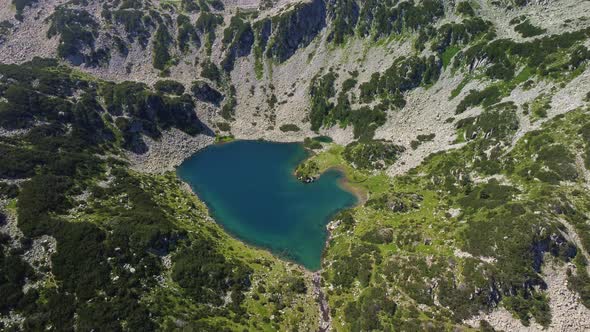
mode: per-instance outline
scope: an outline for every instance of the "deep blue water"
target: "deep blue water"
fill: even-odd
[[[316,181],[310,184],[304,184],[297,180],[293,174],[296,165],[307,157],[307,153],[300,143],[275,143],[260,141],[236,141],[205,148],[183,162],[177,170],[179,177],[190,185],[200,198],[206,203],[215,219],[230,233],[248,243],[267,248],[276,254],[294,261],[311,270],[319,270],[321,257],[327,233],[325,227],[331,216],[341,209],[354,205],[357,200],[354,195],[342,189],[338,183],[342,176],[338,171],[327,171]]]

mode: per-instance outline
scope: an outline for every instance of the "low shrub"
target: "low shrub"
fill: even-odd
[[[297,125],[293,124],[284,124],[279,127],[280,130],[284,132],[296,132],[300,131],[300,129]]]

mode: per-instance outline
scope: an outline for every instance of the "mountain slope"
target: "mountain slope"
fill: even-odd
[[[286,1],[16,0],[0,4],[0,64],[0,76],[0,131],[3,226],[3,262],[11,296],[1,309],[5,326],[126,329],[189,328],[200,330],[312,330],[329,326],[336,330],[445,330],[474,328],[588,330],[589,167],[590,37],[590,1],[546,1],[369,1],[337,0]],[[336,166],[346,171],[351,186],[363,192],[367,202],[334,218],[320,277],[232,239],[208,219],[206,209],[167,172],[195,151],[221,137],[298,141],[320,135],[332,137],[334,144],[307,139],[306,146],[319,149],[301,169],[314,172]],[[127,292],[116,292],[117,283],[129,285]],[[82,242],[88,243],[87,252],[75,252]]]

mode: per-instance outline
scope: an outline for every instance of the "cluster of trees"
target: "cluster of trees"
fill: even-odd
[[[217,250],[212,242],[207,240],[200,239],[195,241],[175,255],[172,273],[172,279],[178,283],[188,295],[194,298],[194,300],[200,303],[206,303],[218,306],[222,305],[226,294],[231,291],[232,301],[232,306],[238,309],[244,298],[242,293],[250,288],[250,275],[252,272],[251,268],[240,262],[230,262]]]
[[[51,325],[67,328],[74,325],[74,315],[80,328],[105,326],[118,330],[123,322],[118,320],[122,318],[129,327],[152,330],[153,323],[144,307],[138,304],[138,286],[141,278],[153,274],[154,270],[141,274],[134,274],[120,280],[128,287],[122,287],[112,283],[109,276],[112,267],[106,258],[114,255],[115,247],[128,241],[130,233],[118,243],[110,243],[106,232],[88,222],[72,223],[59,216],[73,206],[70,196],[79,192],[83,184],[102,173],[105,161],[95,157],[95,153],[101,153],[112,148],[112,136],[104,135],[108,130],[100,116],[95,99],[84,95],[75,103],[68,101],[68,95],[55,94],[48,96],[39,92],[39,86],[33,87],[32,81],[43,80],[43,75],[35,75],[44,71],[62,79],[52,81],[54,91],[71,91],[73,87],[82,85],[71,78],[66,68],[46,67],[43,62],[17,66],[6,66],[2,68],[2,86],[21,85],[28,93],[19,94],[31,102],[30,96],[35,95],[37,100],[48,98],[60,101],[61,107],[45,113],[38,103],[29,102],[23,110],[49,123],[36,127],[24,136],[10,140],[2,139],[2,143],[10,146],[2,160],[20,160],[20,164],[8,163],[13,169],[15,177],[32,177],[20,187],[17,198],[18,224],[26,239],[44,235],[52,235],[57,241],[57,252],[51,257],[53,274],[60,286],[46,292],[42,302],[38,291],[32,289],[24,298],[8,297],[6,306],[18,309],[26,318],[24,329],[39,329]],[[86,94],[97,93],[90,85],[86,85]],[[104,301],[104,295],[98,296],[99,291],[107,295],[111,301]],[[18,104],[20,100],[12,97],[8,102]],[[32,152],[23,157],[23,150]],[[18,282],[19,278],[14,277],[10,282]],[[152,258],[152,265],[159,260]],[[62,70],[66,71],[65,75],[59,75]],[[150,266],[147,261],[142,266]],[[136,220],[143,220],[138,215]]]
[[[357,168],[373,170],[374,169],[382,169],[394,163],[405,149],[390,142],[374,140],[369,141],[354,142],[347,145],[343,153],[343,157]]]
[[[169,63],[171,59],[170,51],[169,50],[173,41],[172,37],[169,32],[167,27],[161,23],[157,29],[154,36],[153,45],[153,67],[160,70],[165,70]]]
[[[365,103],[371,102],[378,97],[391,100],[394,105],[401,108],[406,104],[401,93],[414,89],[419,86],[432,84],[437,81],[443,64],[439,58],[433,56],[425,57],[411,56],[405,57],[403,56],[396,59],[392,65],[382,73],[377,72],[372,75],[370,81],[360,84],[360,100]]]
[[[216,28],[223,23],[223,18],[221,15],[208,12],[202,12],[197,20],[194,25],[195,29],[205,38],[206,42],[207,49],[209,50],[216,38],[215,33]]]
[[[468,140],[483,139],[486,145],[490,145],[495,144],[499,141],[503,141],[510,137],[515,133],[519,126],[519,122],[514,109],[506,110],[487,110],[475,117],[470,117],[459,120],[456,124],[456,128],[458,132],[459,140],[463,139]]]
[[[319,167],[315,161],[311,160],[299,164],[295,171],[295,175],[298,180],[308,183],[314,181],[317,176],[319,176]]]
[[[543,289],[547,286],[539,275],[544,253],[548,253],[564,261],[568,261],[576,255],[576,247],[565,239],[561,234],[556,225],[550,224],[540,218],[535,216],[525,207],[517,203],[510,203],[514,188],[509,188],[507,195],[505,186],[500,185],[492,181],[478,188],[460,201],[462,205],[472,209],[496,210],[497,214],[490,219],[485,220],[477,218],[472,219],[470,227],[465,230],[465,250],[475,255],[492,256],[498,259],[498,263],[488,272],[492,277],[489,282],[494,290],[493,297],[497,303],[503,298],[502,302],[506,308],[516,313],[523,323],[527,326],[532,316],[539,323],[547,327],[551,318],[548,308],[548,301],[537,288]],[[514,240],[511,236],[515,233],[519,233],[519,238]],[[498,246],[498,239],[503,237],[502,246]],[[453,301],[452,305],[461,305]]]
[[[303,144],[305,148],[314,150],[323,148],[322,147],[322,143],[323,141],[317,138],[314,138],[306,137],[304,140]],[[328,143],[330,142],[325,142]]]
[[[590,124],[587,124],[581,128],[580,129],[578,133],[579,134],[583,137],[586,143],[584,149],[585,149],[583,157],[585,162],[585,166],[589,169],[590,169]]]
[[[485,36],[485,39],[490,40],[495,37],[495,32],[492,23],[477,17],[465,19],[458,23],[453,22],[444,24],[435,30],[427,30],[421,33],[420,39],[423,43],[430,38],[432,41],[432,50],[442,54],[449,48],[453,46],[462,46],[467,45],[471,42]],[[421,45],[416,48],[422,49]]]
[[[110,59],[110,55],[109,50],[103,49],[95,50],[94,44],[98,34],[98,24],[94,19],[87,11],[80,9],[71,9],[64,6],[59,6],[49,18],[50,25],[47,34],[48,39],[59,34],[60,42],[57,51],[59,57],[67,59],[74,64],[78,65],[84,63],[96,66]],[[83,53],[84,48],[92,50],[89,54]]]
[[[337,1],[328,2],[328,14],[332,19],[332,30],[329,36],[329,40],[334,42],[336,44],[340,44],[344,43],[347,36],[353,36],[359,17],[359,10],[360,12],[359,4],[353,0],[335,0]]]
[[[189,17],[180,13],[177,18],[177,24],[178,28],[177,37],[177,43],[179,50],[183,53],[187,53],[192,43],[198,49],[201,45],[201,41],[197,33],[195,28],[190,21]]]
[[[486,59],[490,69],[485,73],[492,78],[500,78],[507,80],[513,78],[515,64],[524,64],[530,68],[536,68],[535,73],[542,76],[559,76],[576,69],[590,58],[590,54],[584,46],[579,44],[590,36],[590,28],[570,32],[566,32],[559,35],[546,36],[522,43],[506,39],[498,39],[490,42],[486,41],[479,42],[456,56],[452,67],[458,68],[464,65],[474,69],[476,62]],[[557,55],[569,51],[569,61],[555,63]],[[580,50],[574,53],[574,48]]]
[[[25,8],[33,6],[34,4],[38,2],[38,0],[12,0],[12,3],[15,7],[16,11],[15,18],[20,21],[24,19],[23,15],[22,15]]]
[[[19,311],[24,311],[33,305],[35,300],[38,295],[34,290],[23,294],[23,287],[27,279],[31,281],[36,280],[36,276],[32,267],[21,258],[19,250],[10,250],[9,242],[11,241],[10,237],[2,233],[0,235],[0,291],[3,295],[0,299],[0,314],[4,315],[8,315],[10,311],[14,310]],[[4,223],[6,217],[0,213],[0,224]],[[2,324],[0,322],[0,328],[3,328]]]
[[[330,273],[324,273],[324,278],[336,287],[345,289],[353,287],[353,282],[358,281],[363,288],[369,285],[373,271],[373,264],[381,264],[382,257],[378,247],[373,244],[362,243],[357,243],[351,244],[344,255],[340,255],[334,258],[332,264],[333,266]]]
[[[456,4],[456,12],[467,17],[470,17],[475,15],[475,11],[471,5],[468,1],[463,1]]]
[[[3,296],[0,302],[0,312],[5,313],[13,309],[25,318],[23,329],[38,330],[52,325],[65,329],[156,330],[158,318],[153,308],[142,300],[158,283],[157,276],[164,272],[160,257],[174,252],[172,277],[203,311],[195,314],[201,318],[219,314],[212,306],[223,305],[224,294],[231,292],[232,304],[223,309],[238,317],[245,314],[241,304],[250,285],[251,268],[243,261],[226,259],[205,232],[189,234],[174,224],[167,207],[155,200],[163,192],[154,185],[145,185],[142,179],[128,172],[125,163],[112,158],[99,158],[95,155],[119,154],[125,142],[118,146],[111,117],[139,122],[155,130],[191,121],[182,118],[183,114],[194,114],[191,98],[184,94],[184,87],[175,81],[161,81],[156,84],[157,93],[139,83],[80,82],[66,67],[58,67],[55,62],[38,60],[22,65],[0,65],[0,95],[10,110],[27,114],[34,121],[24,125],[31,130],[22,136],[0,139],[2,158],[0,178],[30,178],[19,186],[1,185],[0,196],[17,198],[18,225],[23,234],[23,246],[38,236],[49,235],[57,240],[57,250],[51,257],[51,270],[56,282],[55,287],[29,290],[25,295],[22,291],[25,281],[41,278],[46,271],[38,274],[20,259],[18,249],[6,249],[12,239],[0,236],[0,282]],[[95,185],[108,168],[112,179],[107,187]],[[3,110],[0,114],[2,126],[6,128],[18,127],[6,115]],[[74,206],[84,215],[74,222],[67,217]],[[87,191],[90,198],[80,202],[72,197]],[[72,93],[82,88],[82,95],[74,99]],[[104,101],[105,109],[96,101],[99,95]],[[5,221],[1,214],[0,223]]]
[[[330,101],[330,98],[334,97],[335,94],[334,83],[337,77],[334,72],[330,72],[320,77],[316,76],[313,80],[310,88],[311,104],[310,117],[311,129],[315,131],[319,130],[324,124],[326,118],[334,106]]]
[[[346,80],[349,89],[341,90],[336,99],[336,103],[331,101],[335,95],[334,83],[337,77],[336,73],[331,71],[322,76],[316,76],[312,81],[310,89],[311,103],[310,115],[311,129],[316,131],[323,127],[330,127],[337,124],[344,127],[352,124],[354,137],[361,140],[369,140],[373,138],[375,130],[380,126],[384,124],[386,120],[386,112],[390,104],[389,99],[376,106],[372,107],[366,106],[352,110],[348,92],[353,81]]]
[[[415,140],[411,141],[410,145],[412,149],[416,149],[423,143],[433,141],[435,134],[433,133],[429,134],[421,134],[417,136]]]
[[[328,16],[333,18],[333,25],[330,37],[336,44],[342,44],[348,36],[352,36],[357,32],[362,36],[372,36],[375,40],[393,34],[400,34],[406,31],[415,32],[427,29],[440,18],[445,15],[442,1],[434,0],[422,1],[418,3],[411,1],[400,2],[391,0],[385,1],[365,1],[360,6],[357,2],[349,0],[339,0],[329,4],[328,9]]]
[[[143,48],[147,47],[150,36],[150,32],[155,26],[152,18],[144,14],[143,10],[129,9],[119,9],[112,11],[108,10],[103,10],[103,17],[114,23],[122,25],[127,35],[127,40],[130,42],[137,40]]]
[[[326,25],[326,10],[324,1],[320,0],[314,0],[308,3],[303,3],[297,4],[294,8],[279,15],[259,21],[258,25],[262,33],[258,38],[260,38],[259,44],[267,58],[275,60],[279,62],[283,62],[290,58],[298,49],[308,46],[312,41]]]
[[[189,12],[199,12],[201,9],[198,3],[198,1],[194,0],[181,0],[181,8],[186,11]]]
[[[502,93],[499,87],[495,85],[487,87],[480,91],[476,90],[470,90],[466,97],[459,103],[456,109],[455,113],[458,114],[465,112],[468,108],[477,106],[481,105],[485,108],[489,107],[497,103],[501,100]]]
[[[356,234],[353,240],[339,241],[336,235],[330,243],[326,265],[333,269],[323,274],[331,290],[332,302],[338,304],[335,314],[343,316],[349,327],[360,323],[360,299],[349,300],[350,294],[360,294],[373,287],[399,290],[413,302],[431,307],[436,321],[459,322],[480,312],[503,306],[527,325],[534,321],[546,327],[551,323],[551,316],[541,271],[542,263],[547,257],[566,262],[573,260],[577,267],[569,272],[569,287],[580,294],[583,303],[588,305],[589,289],[584,283],[590,280],[586,271],[587,263],[577,247],[563,236],[560,219],[564,219],[577,230],[584,247],[590,240],[585,206],[579,200],[585,194],[579,190],[559,190],[577,181],[574,150],[584,149],[589,117],[582,112],[553,120],[541,130],[530,132],[507,154],[497,147],[510,143],[518,125],[514,104],[502,103],[489,108],[476,117],[458,121],[458,131],[469,133],[469,143],[465,148],[431,155],[422,166],[403,177],[397,178],[389,189],[378,190],[366,204],[370,215],[379,215],[378,222],[359,217],[368,212],[358,213],[360,226],[349,232],[357,224],[352,213],[343,213],[334,219],[345,220],[334,232]],[[446,214],[444,218],[458,222],[462,226],[454,228],[443,222],[437,226],[422,214],[433,201],[462,211],[459,215]],[[447,239],[454,241],[459,249],[478,257],[494,257],[494,263],[475,258],[452,258],[446,254],[432,255],[430,247],[446,243]],[[414,318],[407,305],[401,305],[392,316],[392,321],[385,321],[381,315],[371,323],[392,326],[412,323]],[[351,257],[359,256],[354,248],[374,246],[383,256],[379,261],[367,255],[364,259],[372,262],[371,266],[349,270],[355,263]],[[472,181],[473,174],[480,176],[503,174],[510,180],[500,181],[493,178],[486,182]],[[437,317],[442,307],[449,309],[447,317]],[[360,273],[366,271],[381,278],[365,278]],[[423,329],[426,323],[418,321],[416,329]],[[353,292],[346,285],[356,285]],[[433,302],[436,297],[441,306]],[[439,227],[431,232],[429,227]],[[401,310],[403,317],[397,317]]]
[[[279,127],[280,130],[284,132],[296,132],[300,131],[300,129],[297,125],[293,124],[284,124]]]
[[[416,209],[420,208],[420,205],[423,200],[423,196],[415,193],[396,192],[394,193],[390,193],[374,198],[369,199],[367,202],[367,206],[380,210],[389,210],[393,212],[402,213],[406,213]]]
[[[201,63],[201,76],[210,80],[213,82],[218,83],[221,81],[222,77],[222,73],[220,69],[214,63],[209,60],[206,60]]]
[[[521,34],[521,36],[526,38],[528,37],[532,37],[540,35],[546,32],[546,29],[540,28],[533,25],[528,21],[530,20],[526,20],[521,23],[515,26],[514,29],[517,32]]]
[[[590,60],[590,51],[578,42],[586,39],[590,34],[588,29],[548,36],[521,43],[505,39],[494,40],[496,35],[492,24],[474,16],[473,8],[466,2],[458,3],[457,10],[467,18],[459,23],[447,23],[435,29],[426,24],[418,24],[424,18],[434,19],[438,14],[436,0],[417,5],[411,3],[393,4],[392,11],[406,9],[398,15],[389,15],[398,22],[403,22],[404,29],[415,27],[419,34],[416,45],[420,51],[429,40],[433,51],[439,56],[423,57],[401,57],[383,73],[374,73],[369,81],[361,84],[359,100],[364,103],[370,103],[377,99],[383,102],[376,107],[366,107],[352,111],[347,91],[334,91],[335,74],[331,72],[313,80],[310,88],[311,102],[310,119],[312,130],[317,130],[323,126],[328,127],[338,123],[342,126],[355,125],[355,137],[364,139],[371,138],[375,128],[384,123],[386,110],[392,107],[402,108],[405,104],[403,93],[419,86],[427,86],[435,82],[440,74],[444,60],[446,65],[454,57],[454,69],[464,65],[471,70],[484,58],[489,63],[484,72],[490,79],[508,81],[514,78],[519,65],[525,64],[532,71],[544,76],[559,76],[578,69]],[[358,20],[358,29],[368,22],[378,22],[380,15],[372,15],[367,19],[362,15],[378,4],[366,3],[359,9],[357,4],[342,0],[328,7],[328,12],[334,19],[334,29],[330,35],[336,43],[343,42],[346,35],[353,33]],[[485,109],[499,102],[506,91],[498,84],[479,91],[473,90],[458,104],[457,113],[461,113],[471,107],[482,105]],[[517,24],[516,29],[527,37],[545,33],[540,29],[532,26],[525,17],[511,24]],[[366,31],[379,31],[385,35],[399,31],[393,23],[388,26]],[[559,61],[558,55],[567,50],[568,61]],[[479,41],[463,52],[460,47]],[[379,6],[388,7],[389,3],[380,3]]]
[[[222,94],[214,88],[210,86],[207,82],[199,80],[193,82],[191,87],[191,91],[195,98],[201,101],[211,103],[215,105],[219,105],[224,99],[224,95]]]
[[[103,65],[110,60],[111,50],[116,49],[122,56],[127,56],[129,45],[137,41],[142,47],[146,49],[153,33],[153,63],[154,68],[164,71],[174,62],[172,49],[175,43],[181,53],[187,53],[192,44],[198,49],[201,45],[201,38],[205,38],[209,48],[215,38],[215,28],[224,22],[221,15],[212,13],[209,8],[209,4],[214,8],[222,8],[223,4],[218,1],[200,1],[184,0],[181,5],[189,11],[202,11],[194,25],[188,16],[181,13],[177,16],[175,26],[170,15],[164,14],[140,1],[119,1],[112,3],[105,3],[102,7],[101,16],[107,24],[120,25],[124,31],[124,37],[116,34],[106,33],[106,40],[111,44],[95,50],[95,42],[98,37],[100,25],[94,17],[86,10],[66,4],[58,7],[53,15],[49,18],[50,28],[47,34],[48,38],[60,35],[60,44],[58,48],[58,55],[76,65],[83,64],[94,66]],[[177,33],[174,37],[170,29],[177,27]],[[12,0],[20,3],[32,0]],[[161,7],[173,10],[165,4]]]
[[[345,309],[345,319],[350,325],[352,330],[364,331],[381,330],[385,329],[383,320],[387,321],[386,326],[390,325],[397,308],[397,304],[387,295],[386,289],[375,287],[368,287],[361,293],[357,302],[350,302]]]
[[[474,269],[475,265],[463,270],[466,282],[475,284],[472,286],[463,286],[468,292],[464,294],[454,286],[441,284],[441,303],[451,308],[460,317],[468,317],[474,313],[472,305],[465,305],[464,297],[472,295],[474,289],[488,289],[474,298],[479,307],[475,311],[495,306],[500,301],[527,325],[532,317],[541,324],[548,325],[551,319],[546,299],[540,291],[545,285],[539,273],[545,252],[563,261],[570,261],[577,253],[576,247],[562,236],[558,225],[540,216],[534,215],[534,211],[549,204],[542,199],[550,197],[551,186],[557,185],[561,181],[572,181],[576,179],[575,162],[570,151],[562,144],[558,143],[547,132],[530,132],[516,150],[505,160],[500,160],[492,153],[491,157],[497,160],[497,167],[490,172],[476,163],[471,166],[484,174],[495,174],[503,172],[527,181],[541,181],[548,186],[540,193],[524,193],[515,187],[501,183],[493,179],[486,183],[474,184],[466,173],[466,166],[461,155],[430,157],[437,159],[436,167],[431,170],[433,183],[444,184],[440,179],[444,174],[453,177],[454,189],[448,186],[461,208],[460,220],[469,220],[469,226],[462,231],[463,250],[478,256],[495,257],[498,263],[484,267],[485,271]],[[481,120],[466,119],[464,126],[474,126],[481,125],[479,139],[487,132],[491,134],[489,139],[510,140],[510,134],[516,131],[514,115],[510,109],[502,112],[483,112]],[[555,210],[569,217],[577,214],[562,204]],[[471,146],[475,150],[484,151],[489,147],[476,141]],[[482,280],[477,276],[482,274],[489,276]],[[526,199],[515,200],[517,195]],[[517,240],[514,234],[520,234]],[[532,155],[538,156],[533,161]]]
[[[254,32],[250,23],[244,16],[239,14],[232,17],[230,21],[230,25],[223,31],[223,40],[222,40],[224,47],[227,51],[226,55],[222,63],[222,68],[229,73],[233,69],[236,58],[246,56],[250,54],[255,39]]]
[[[162,80],[155,83],[154,87],[157,92],[164,94],[169,94],[173,95],[180,96],[184,94],[185,88],[181,83],[171,80]]]
[[[578,173],[575,166],[575,157],[571,151],[565,146],[556,142],[553,138],[539,131],[534,131],[530,137],[530,141],[525,144],[525,149],[531,153],[535,153],[537,157],[535,161],[531,161],[520,166],[517,170],[518,174],[527,179],[538,179],[544,182],[553,184],[557,184],[561,181],[575,181],[578,177]]]

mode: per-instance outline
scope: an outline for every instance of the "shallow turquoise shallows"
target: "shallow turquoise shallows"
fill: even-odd
[[[224,228],[237,237],[249,243],[267,248],[273,252],[296,262],[311,270],[316,270],[320,268],[321,257],[327,233],[325,227],[330,217],[341,209],[355,205],[356,199],[354,195],[342,189],[338,183],[342,176],[338,171],[327,171],[316,181],[310,184],[304,184],[297,180],[293,174],[296,165],[307,157],[307,153],[301,144],[289,144],[258,141],[237,141],[208,147],[184,161],[177,171],[181,179],[190,184],[199,197],[207,204],[213,216]]]

